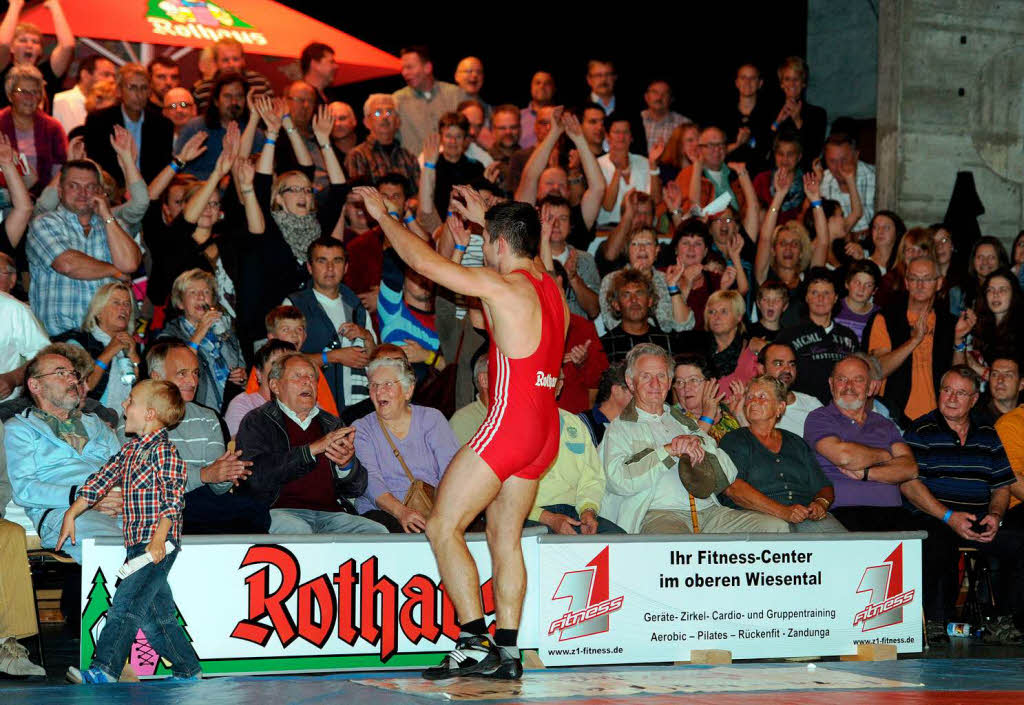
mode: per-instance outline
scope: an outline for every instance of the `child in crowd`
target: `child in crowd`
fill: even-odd
[[[153,560],[124,579],[116,591],[97,643],[91,666],[86,672],[70,666],[67,675],[72,682],[89,684],[116,683],[140,627],[160,655],[171,662],[174,675],[179,679],[196,680],[201,677],[200,665],[186,635],[176,619],[176,611],[167,576],[179,551],[186,466],[167,436],[167,428],[177,425],[185,414],[185,404],[177,387],[168,381],[145,380],[137,384],[123,403],[126,433],[136,436],[80,487],[74,502],[65,514],[56,547],[59,551],[66,538],[75,543],[75,519],[115,486],[122,486],[124,499],[124,536],[128,561],[148,552]],[[176,549],[167,554],[164,545],[169,539]]]
[[[763,339],[765,343],[773,341],[781,327],[780,321],[783,314],[788,307],[789,301],[789,289],[781,282],[773,280],[767,280],[758,289],[755,301],[758,313],[758,320],[746,327],[749,338],[758,338]]]
[[[841,301],[835,317],[836,322],[847,327],[853,331],[859,340],[863,339],[863,332],[870,318],[879,308],[874,302],[873,297],[881,279],[881,273],[877,265],[869,259],[861,259],[851,263],[845,278],[846,295]]]

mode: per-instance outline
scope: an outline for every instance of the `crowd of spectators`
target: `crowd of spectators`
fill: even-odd
[[[7,462],[0,462],[0,510],[20,508],[45,547],[52,547],[78,487],[127,442],[119,409],[136,382],[149,378],[174,383],[185,403],[184,418],[168,435],[187,467],[184,533],[423,532],[427,517],[402,502],[414,479],[436,486],[452,456],[483,422],[489,405],[486,312],[405,267],[351,187],[374,186],[385,196],[393,217],[460,267],[486,266],[486,209],[511,198],[537,207],[539,258],[564,291],[572,315],[559,380],[561,447],[557,461],[542,479],[530,521],[562,534],[626,533],[831,532],[924,529],[925,611],[931,636],[953,615],[958,548],[968,546],[992,557],[998,634],[1019,641],[1024,611],[1024,483],[1024,407],[1019,407],[1024,232],[1008,254],[1000,237],[985,237],[957,257],[951,224],[908,228],[896,212],[876,209],[875,169],[859,159],[856,125],[806,101],[807,63],[791,56],[770,73],[748,63],[736,68],[736,102],[711,109],[699,125],[672,109],[672,86],[660,78],[647,85],[642,111],[616,92],[616,67],[604,58],[587,62],[588,94],[572,108],[556,102],[556,77],[539,70],[531,80],[527,106],[486,104],[483,61],[466,56],[450,84],[437,78],[426,46],[401,51],[403,88],[354,106],[331,100],[336,61],[332,47],[312,42],[301,55],[302,80],[278,87],[247,66],[243,46],[229,38],[212,45],[213,64],[193,87],[181,84],[181,67],[167,56],[119,67],[101,55],[75,57],[74,38],[56,0],[47,0],[59,41],[45,58],[38,28],[18,22],[19,0],[0,22],[2,229],[0,233],[0,406]],[[78,537],[121,535],[122,497],[115,487],[77,520]],[[13,638],[0,643],[0,668],[31,670]],[[762,88],[777,80],[781,99],[773,105]],[[79,562],[80,542],[65,549]]]

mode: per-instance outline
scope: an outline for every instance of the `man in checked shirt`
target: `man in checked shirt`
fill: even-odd
[[[58,551],[68,537],[75,543],[75,519],[115,485],[121,485],[124,493],[124,536],[128,561],[148,551],[153,561],[122,580],[115,593],[89,669],[84,671],[69,666],[67,677],[73,682],[92,684],[115,683],[128,656],[137,631],[141,628],[157,652],[172,663],[175,679],[196,680],[201,677],[199,662],[175,616],[175,605],[166,577],[179,551],[186,466],[167,436],[167,427],[178,425],[184,414],[185,404],[177,387],[168,381],[146,380],[137,384],[123,404],[125,419],[125,432],[136,436],[79,488],[76,500],[65,513],[57,546]],[[169,539],[176,548],[166,555],[165,543]]]

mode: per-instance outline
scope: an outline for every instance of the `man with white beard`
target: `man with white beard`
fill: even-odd
[[[815,450],[818,462],[835,489],[835,501],[829,511],[851,531],[889,531],[904,528],[907,518],[898,483],[917,477],[917,466],[910,448],[893,422],[868,408],[869,399],[876,393],[880,382],[873,379],[871,367],[861,354],[852,354],[836,363],[828,380],[832,396],[832,403],[809,413],[805,424],[803,436],[808,445]]]

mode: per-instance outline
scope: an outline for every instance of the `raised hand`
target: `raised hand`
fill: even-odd
[[[123,159],[130,159],[132,155],[134,140],[131,134],[123,126],[115,125],[113,132],[110,137],[110,142],[116,154]]]
[[[264,94],[257,97],[253,101],[257,111],[265,124],[268,132],[276,133],[280,131],[282,123],[282,117],[283,113],[278,113],[273,100],[270,96]]]
[[[858,160],[855,152],[854,155],[848,162],[844,162],[840,168],[840,173],[849,185],[855,185]]]
[[[483,175],[485,179],[493,184],[497,184],[501,178],[502,163],[494,161],[484,169]]]
[[[577,117],[569,112],[562,115],[562,122],[565,132],[574,143],[585,140],[584,139],[581,126]]]
[[[730,264],[723,269],[720,280],[720,290],[726,290],[732,287],[732,285],[736,282],[737,276],[737,271],[735,267]]]
[[[683,192],[679,185],[674,179],[666,183],[663,188],[663,199],[667,207],[670,212],[681,209],[683,201]]]
[[[469,230],[465,226],[461,217],[453,212],[446,220],[447,226],[452,235],[455,244],[466,247],[469,243],[471,234]],[[542,223],[542,238],[544,228]]]
[[[751,131],[749,127],[740,127],[737,133],[736,145],[741,146],[747,143],[751,135]]]
[[[388,207],[384,198],[376,188],[363,186],[353,188],[353,193],[362,199],[366,210],[370,217],[379,222],[388,214]]]
[[[312,129],[316,139],[319,144],[327,144],[335,123],[335,118],[327,105],[321,105],[312,121]]]
[[[718,412],[720,402],[725,398],[725,394],[720,391],[719,385],[717,379],[708,379],[703,382],[701,388],[701,395],[702,411],[705,416],[714,419]]]
[[[676,286],[678,282],[683,275],[684,271],[684,267],[678,262],[669,266],[666,270],[665,274],[666,286]]]
[[[440,151],[440,135],[436,132],[430,132],[424,140],[422,150],[422,155],[425,163],[436,164]]]
[[[565,115],[564,106],[557,106],[552,109],[551,121],[552,120],[551,130],[557,135],[560,135],[565,129],[564,119]]]
[[[68,160],[79,160],[87,158],[87,154],[83,135],[78,135],[70,140],[67,153],[68,157]]]
[[[773,183],[776,195],[782,194],[783,196],[789,191],[794,179],[794,174],[791,170],[785,169],[777,169],[773,177]]]
[[[973,329],[977,322],[977,317],[975,313],[972,309],[964,309],[958,318],[955,327],[954,336],[956,341],[962,341]]]
[[[233,178],[238,187],[243,190],[251,188],[253,184],[255,171],[255,166],[249,158],[239,157],[235,161],[232,170]]]
[[[648,156],[651,167],[655,169],[658,161],[664,152],[665,148],[665,143],[661,141],[658,141],[650,146]]]
[[[204,131],[199,131],[190,137],[183,146],[177,157],[180,160],[187,163],[197,158],[207,150],[205,143],[208,134]]]
[[[459,213],[469,221],[477,224],[481,226],[485,226],[485,215],[487,208],[483,198],[477,191],[468,186],[463,185],[453,186],[453,191],[464,199],[465,203],[455,200],[451,201],[455,211]]]
[[[15,165],[16,157],[15,151],[10,142],[9,138],[4,134],[0,133],[0,165]],[[75,139],[81,140],[84,138],[79,137]]]
[[[571,249],[564,265],[564,269],[569,276],[571,278],[575,276],[577,272],[578,252],[575,248]]]
[[[804,191],[808,199],[813,202],[814,201],[820,200],[820,183],[818,175],[812,171],[803,175],[803,183]]]

